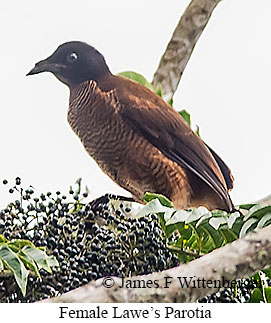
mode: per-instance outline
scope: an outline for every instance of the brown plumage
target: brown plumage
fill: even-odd
[[[101,54],[92,47],[84,43],[78,42],[70,42],[62,45],[48,58],[38,63],[28,74],[34,74],[46,71],[52,72],[56,77],[69,86],[70,90],[70,100],[68,114],[68,120],[74,132],[78,135],[86,150],[90,154],[105,173],[118,184],[132,193],[133,197],[140,202],[146,192],[160,193],[169,197],[177,208],[188,208],[203,205],[210,209],[223,209],[229,211],[233,211],[233,205],[229,196],[228,191],[233,187],[233,179],[229,169],[216,153],[204,143],[190,128],[178,113],[174,110],[157,95],[142,85],[119,76],[111,74]]]

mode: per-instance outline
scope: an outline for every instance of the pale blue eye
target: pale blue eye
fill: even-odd
[[[78,57],[77,53],[73,52],[71,54],[70,52],[67,56],[67,60],[70,64],[71,63],[75,62],[78,58]]]

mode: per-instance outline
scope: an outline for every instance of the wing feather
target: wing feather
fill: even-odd
[[[141,89],[142,96],[135,95],[136,91],[132,91],[134,86],[130,86],[125,95],[117,95],[120,105],[119,113],[125,122],[129,124],[133,129],[156,147],[168,158],[174,161],[183,167],[191,171],[213,189],[221,199],[225,201],[231,207],[232,203],[228,194],[228,188],[232,188],[232,177],[227,166],[225,164],[214,151],[207,147],[203,141],[193,132],[180,115],[161,99],[146,88],[147,94]]]

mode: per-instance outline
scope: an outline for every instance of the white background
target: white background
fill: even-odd
[[[195,304],[183,303],[147,303],[142,304],[132,303],[119,303],[115,304],[105,303],[99,304],[77,303],[53,303],[49,304],[43,303],[36,303],[32,306],[24,303],[18,304],[1,304],[1,317],[22,323],[39,321],[40,323],[57,322],[107,322],[111,319],[115,322],[123,321],[124,322],[150,322],[195,322],[218,322],[223,318],[229,321],[238,321],[243,319],[246,323],[261,321],[267,318],[270,314],[269,305],[261,303],[252,304],[227,304],[226,306],[222,303]],[[148,311],[150,316],[144,319],[141,314],[139,318],[116,318],[126,311],[137,311]],[[74,318],[77,310],[79,314],[86,310],[90,313],[96,313],[95,318]],[[60,318],[61,314],[61,307],[67,307],[67,313],[71,312],[71,318],[65,314],[64,318]],[[106,318],[98,318],[99,312],[106,310],[108,314]],[[172,307],[174,312],[168,316],[166,307]],[[160,318],[155,318],[155,311],[160,312]],[[195,314],[198,307],[198,318],[193,317],[193,311]],[[208,311],[211,313],[211,318],[208,318]],[[117,306],[117,310],[113,309]],[[114,317],[114,310],[116,314]],[[204,320],[206,314],[207,318]]]
[[[6,178],[11,181],[17,176],[22,177],[24,186],[31,184],[40,192],[61,190],[64,194],[79,176],[89,188],[92,198],[108,192],[127,194],[104,175],[84,150],[79,140],[69,127],[66,118],[69,93],[68,88],[48,73],[30,77],[24,76],[36,62],[49,56],[59,44],[72,40],[84,41],[96,47],[105,57],[112,73],[131,70],[141,73],[150,81],[175,27],[189,1],[181,0],[162,1],[158,0],[71,1],[67,0],[48,1],[28,0],[0,1],[0,23],[1,37],[0,60],[1,71],[0,78],[1,99],[0,104],[0,180]],[[174,98],[176,109],[187,109],[191,114],[193,122],[199,125],[201,136],[229,165],[235,178],[235,186],[231,194],[235,204],[254,201],[270,193],[271,176],[270,121],[271,26],[271,2],[267,0],[224,0],[217,6],[193,53]],[[12,198],[0,182],[0,209]]]

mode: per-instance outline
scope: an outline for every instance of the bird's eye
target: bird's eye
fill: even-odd
[[[77,53],[73,52],[69,54],[68,54],[66,59],[67,59],[68,62],[71,63],[75,62],[78,58],[78,57]]]

